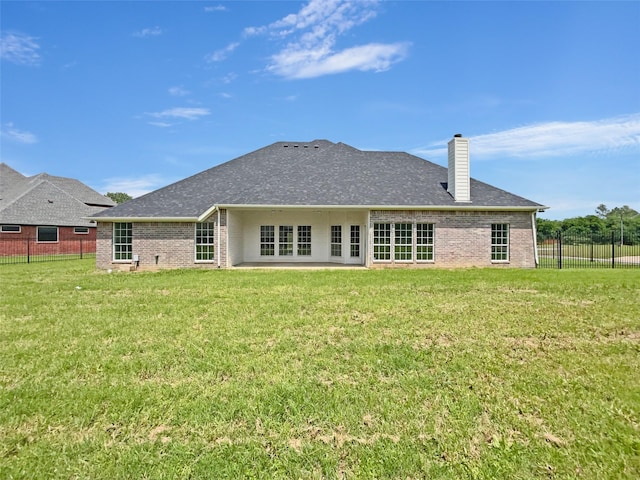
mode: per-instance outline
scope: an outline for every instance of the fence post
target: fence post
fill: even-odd
[[[612,257],[612,269],[616,268],[615,267],[615,235],[613,229],[611,232],[611,237]]]
[[[26,241],[27,243],[27,263],[30,263],[30,237],[27,237]]]
[[[83,252],[82,239],[79,239],[80,245],[80,259],[83,259]]]
[[[562,269],[562,232],[558,231],[557,237],[558,253],[558,269]]]

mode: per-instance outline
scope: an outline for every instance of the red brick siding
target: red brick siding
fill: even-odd
[[[26,255],[28,247],[30,254],[35,255],[74,254],[84,253],[96,253],[96,227],[89,227],[89,234],[78,234],[74,233],[74,227],[58,227],[58,242],[37,242],[37,226],[21,226],[21,233],[16,233],[0,232],[0,255]],[[29,239],[29,246],[26,246]]]

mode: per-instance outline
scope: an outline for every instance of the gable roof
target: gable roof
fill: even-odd
[[[324,139],[310,142],[277,142],[110,209],[93,216],[97,218],[200,219],[215,206],[299,206],[394,208],[487,208],[537,210],[544,206],[476,180],[471,180],[471,204],[459,205],[447,191],[447,169],[424,159],[402,152],[363,151],[342,143],[333,143]]]
[[[90,226],[95,225],[86,218],[116,204],[111,199],[98,193],[78,180],[50,175],[43,173],[30,177],[24,176],[4,163],[0,163],[0,224],[36,225],[79,226]]]

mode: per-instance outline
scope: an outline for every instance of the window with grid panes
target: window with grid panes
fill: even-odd
[[[300,256],[311,256],[311,226],[298,226],[298,235],[297,254]]]
[[[196,223],[195,228],[195,257],[196,261],[210,261],[214,260],[215,241],[214,238],[214,222],[205,222],[203,223]]]
[[[115,261],[132,260],[132,223],[126,222],[117,222],[113,224],[113,257]]]
[[[342,232],[341,225],[335,225],[331,227],[331,237],[330,252],[331,256],[337,257],[342,256]]]
[[[279,226],[279,256],[293,256],[293,226]]]
[[[433,251],[434,245],[434,225],[426,223],[416,223],[416,261],[433,261],[434,257]]]
[[[412,261],[412,223],[399,223],[395,225],[395,235],[394,256],[395,260],[404,261]]]
[[[373,254],[374,260],[391,260],[391,223],[374,223],[373,236]]]
[[[273,225],[268,225],[266,226],[260,226],[260,256],[275,256],[275,230]]]
[[[350,257],[360,257],[360,225],[351,225],[350,230]]]
[[[491,224],[491,261],[509,261],[509,224]]]

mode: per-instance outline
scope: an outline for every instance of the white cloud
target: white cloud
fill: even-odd
[[[473,158],[533,158],[563,156],[615,150],[632,149],[640,147],[640,113],[592,121],[564,122],[559,121],[535,124],[493,133],[469,137],[471,145],[471,154]],[[415,150],[416,154],[428,157],[446,157],[448,139]]]
[[[366,1],[351,2],[340,0],[312,0],[301,8],[298,13],[291,14],[267,26],[249,27],[244,30],[244,36],[254,36],[268,33],[274,39],[288,39],[289,43],[278,53],[273,55],[266,70],[281,76],[294,79],[311,78],[329,74],[341,73],[354,70],[379,72],[389,69],[391,65],[405,59],[410,45],[407,41],[385,44],[375,42],[341,49],[337,49],[338,38],[356,27],[375,17],[378,2],[370,0]]]
[[[41,62],[41,57],[39,53],[40,45],[36,42],[36,38],[19,33],[8,32],[1,35],[0,40],[0,58],[7,61],[20,65],[31,66],[38,66]]]
[[[144,38],[149,37],[162,35],[163,31],[160,27],[156,26],[152,28],[145,28],[139,31],[133,33],[133,36],[140,38]]]
[[[233,42],[228,45],[224,48],[216,51],[210,54],[205,57],[206,61],[211,62],[219,62],[225,60],[229,54],[231,54],[240,44],[237,42]]]
[[[391,65],[405,59],[409,47],[409,43],[397,43],[395,44],[371,44],[349,48],[337,53],[333,54],[326,50],[316,51],[284,51],[273,57],[274,62],[268,69],[280,75],[293,79],[312,78],[324,75],[346,72],[352,70],[381,72],[389,69]]]
[[[160,175],[154,174],[150,174],[134,178],[120,177],[108,178],[105,182],[102,188],[98,188],[99,191],[110,192],[124,192],[135,198],[155,190],[170,183],[163,179]]]
[[[168,90],[169,94],[173,96],[186,96],[190,94],[191,92],[185,89],[181,86],[173,86],[175,87],[170,87]]]
[[[166,118],[174,118],[190,120],[195,120],[200,118],[211,114],[209,109],[205,108],[185,107],[179,107],[175,108],[169,109],[159,112],[154,112],[146,114],[152,117],[161,119]]]
[[[236,73],[232,72],[222,78],[221,81],[225,84],[229,84],[235,81],[238,77],[238,76]]]
[[[208,6],[204,7],[204,11],[208,13],[217,12],[223,12],[228,11],[228,8],[223,5],[219,5],[215,6]]]
[[[38,142],[36,135],[30,132],[21,130],[16,128],[12,122],[10,122],[5,124],[2,128],[1,132],[1,136],[7,139],[18,143],[27,144],[33,144]]]

